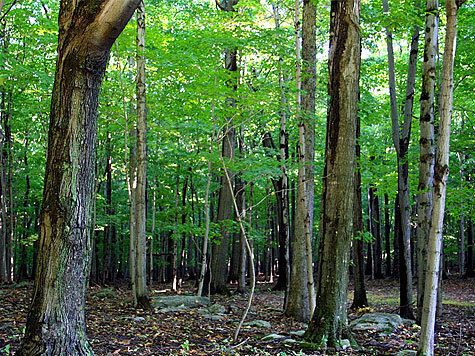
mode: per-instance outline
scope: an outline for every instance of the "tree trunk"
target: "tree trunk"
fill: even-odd
[[[370,185],[369,191],[370,219],[371,232],[374,239],[373,260],[373,271],[375,279],[380,279],[384,278],[382,271],[382,254],[381,231],[380,214],[379,203],[379,199],[376,193],[377,189]]]
[[[386,265],[386,269],[385,273],[387,277],[391,276],[391,256],[390,235],[390,217],[389,213],[390,209],[389,204],[389,199],[388,194],[384,194],[385,208],[384,206],[385,224],[385,243]]]
[[[356,135],[356,150],[355,154],[356,158],[356,164],[354,188],[355,195],[354,198],[353,221],[353,253],[354,275],[353,273],[354,295],[353,302],[351,308],[356,309],[369,306],[365,285],[364,262],[364,245],[363,238],[361,235],[364,231],[362,211],[361,180],[361,173],[359,164],[360,154],[360,146],[358,141],[360,137],[360,119],[358,116],[356,126],[357,130]]]
[[[446,188],[449,171],[449,149],[453,99],[453,72],[456,47],[457,17],[458,8],[466,1],[446,0],[447,19],[441,90],[440,95],[440,121],[437,150],[434,171],[433,209],[431,221],[427,254],[427,265],[420,339],[418,352],[418,356],[432,356],[434,352],[434,330],[436,315],[438,293],[440,261],[442,252],[443,228],[446,194]]]
[[[147,126],[146,122],[147,118],[146,97],[145,74],[145,10],[144,1],[140,0],[136,13],[137,21],[137,70],[136,87],[137,109],[137,137],[136,144],[137,150],[136,157],[136,174],[135,199],[135,241],[136,245],[135,272],[135,290],[133,290],[137,303],[134,307],[140,307],[146,309],[151,308],[146,289],[146,171],[147,157],[146,150]]]
[[[220,233],[220,243],[212,245],[211,270],[211,276],[210,288],[212,294],[230,294],[226,284],[228,270],[227,265],[228,246],[230,234],[228,230],[222,225]],[[226,177],[223,172],[221,179],[221,187],[219,193],[218,203],[217,222],[223,224],[224,221],[233,219],[233,212],[232,191],[229,190],[229,185]],[[231,161],[235,156],[235,148],[236,144],[235,131],[231,117],[228,117],[224,131],[222,147],[222,157]],[[231,79],[237,70],[237,49],[227,49],[225,55],[225,67],[230,73]],[[237,4],[238,0],[224,0],[223,10],[228,11],[235,12],[234,6]],[[233,88],[233,92],[237,90],[236,80],[230,79],[227,84]],[[233,98],[227,98],[229,107],[236,107],[236,100]],[[229,171],[229,177],[233,186],[234,174]]]
[[[291,268],[291,274],[290,287],[287,305],[286,314],[302,321],[307,321],[311,318],[315,305],[315,289],[313,275],[312,241],[313,235],[314,185],[314,169],[313,165],[315,150],[315,127],[314,122],[315,106],[316,72],[315,64],[316,40],[315,24],[316,20],[316,5],[309,0],[304,0],[303,5],[302,30],[302,56],[303,68],[301,88],[304,94],[301,99],[301,111],[297,110],[297,114],[299,129],[299,146],[298,151],[299,161],[295,229],[295,239],[293,251],[293,262]],[[298,86],[300,81],[299,28],[299,19],[298,0],[296,0],[295,23],[297,61],[296,80]],[[297,105],[300,105],[300,92],[298,92]]]
[[[55,80],[52,97],[44,194],[41,216],[41,232],[33,298],[28,316],[24,339],[16,355],[22,356],[51,355],[93,355],[92,350],[87,340],[85,324],[85,291],[89,261],[91,210],[93,197],[95,152],[97,137],[97,110],[99,93],[111,46],[132,15],[139,1],[106,0],[94,2],[93,6],[86,6],[85,1],[73,2],[61,1],[59,20],[60,27]]]
[[[280,102],[281,107],[279,111],[280,119],[279,146],[279,157],[281,161],[280,167],[282,172],[282,176],[279,182],[280,195],[276,190],[277,206],[277,221],[279,229],[278,234],[278,281],[272,290],[285,290],[284,305],[285,310],[288,297],[290,282],[290,220],[289,197],[288,193],[289,189],[289,182],[285,163],[289,157],[287,126],[287,100],[284,86],[283,63],[283,59],[279,58],[279,76]],[[280,29],[280,14],[278,5],[273,3],[273,8],[275,27]]]
[[[417,320],[421,322],[424,296],[424,289],[426,269],[427,251],[433,202],[432,192],[434,168],[434,127],[435,115],[434,111],[435,99],[436,69],[438,54],[439,4],[439,0],[426,0],[426,7],[424,57],[422,81],[420,125],[420,153],[419,178],[417,200],[417,251],[418,269],[417,296]]]
[[[331,5],[329,70],[329,84],[328,89],[330,97],[328,113],[321,215],[321,236],[319,251],[316,308],[304,337],[306,340],[329,347],[340,347],[340,339],[351,337],[348,329],[346,309],[349,255],[353,230],[354,191],[357,120],[361,52],[359,19],[360,15],[360,0],[332,0]]]
[[[411,250],[410,246],[411,236],[410,211],[409,176],[408,152],[410,139],[415,82],[415,77],[417,66],[417,61],[419,30],[418,26],[415,25],[411,43],[404,106],[402,130],[400,128],[397,110],[394,55],[392,41],[392,34],[390,30],[386,29],[388,57],[392,131],[392,138],[397,153],[398,175],[398,192],[399,200],[401,236],[403,240],[399,243],[400,249],[401,263],[399,267],[400,281],[400,313],[402,317],[409,318],[414,318],[412,311],[412,281]],[[389,13],[388,0],[383,0],[383,9],[385,13]]]

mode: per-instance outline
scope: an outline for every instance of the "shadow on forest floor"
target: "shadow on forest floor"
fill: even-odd
[[[262,336],[270,334],[289,335],[293,331],[303,330],[306,326],[282,315],[283,293],[271,292],[271,284],[259,283],[256,296],[247,320],[263,320],[271,323],[269,328],[243,327],[238,345],[231,345],[232,336],[246,301],[245,296],[211,297],[212,302],[225,306],[226,311],[222,320],[209,320],[195,309],[164,313],[152,313],[132,309],[130,295],[125,286],[111,288],[91,287],[88,294],[87,313],[88,336],[97,355],[282,355],[395,355],[417,349],[419,327],[415,325],[397,329],[391,336],[381,336],[371,331],[356,333],[355,337],[364,350],[302,350],[294,346],[271,341],[261,341]],[[444,306],[436,334],[436,355],[475,355],[475,283],[474,279],[462,280],[453,278],[444,282]],[[0,287],[0,355],[12,354],[18,348],[24,327],[32,288],[31,283]],[[367,281],[368,294],[371,306],[375,311],[384,313],[397,312],[399,290],[397,281],[387,280]],[[171,295],[167,285],[154,285],[152,295]],[[190,294],[194,292],[191,285],[186,285],[181,294]],[[357,318],[361,313],[349,311],[349,319]]]

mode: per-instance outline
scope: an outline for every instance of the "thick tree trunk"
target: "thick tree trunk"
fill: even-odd
[[[434,171],[433,209],[431,221],[427,254],[427,265],[421,328],[421,333],[418,352],[418,356],[432,356],[434,352],[434,330],[436,315],[438,293],[440,261],[442,252],[443,228],[446,194],[446,188],[449,171],[449,149],[453,99],[453,72],[456,47],[457,15],[458,9],[465,1],[446,0],[447,19],[441,90],[440,95],[440,121],[438,143]]]
[[[302,81],[301,88],[304,93],[301,98],[301,110],[298,114],[299,136],[299,145],[298,149],[299,165],[295,226],[295,237],[289,294],[287,303],[286,314],[302,321],[306,321],[310,319],[315,307],[315,290],[313,274],[313,258],[312,251],[314,196],[314,169],[313,165],[315,150],[315,126],[314,122],[315,106],[316,74],[315,64],[316,40],[315,24],[316,20],[316,5],[309,0],[304,0],[303,5],[302,32]],[[299,54],[298,21],[298,0],[296,0],[296,49]],[[300,71],[299,56],[297,53],[297,84],[300,79]],[[298,97],[297,106],[300,101]]]
[[[351,337],[348,330],[346,308],[349,259],[351,240],[353,233],[353,220],[356,159],[357,106],[359,93],[359,80],[361,53],[359,20],[360,16],[360,0],[332,0],[331,5],[329,70],[329,84],[328,89],[330,97],[328,112],[325,158],[325,166],[323,176],[322,209],[321,218],[321,236],[319,251],[316,308],[304,338],[315,343],[331,347],[339,347],[342,338]]]
[[[135,289],[133,290],[135,306],[147,309],[151,308],[146,289],[146,171],[147,157],[146,150],[147,126],[146,122],[147,118],[146,99],[145,70],[145,10],[144,1],[140,0],[136,13],[137,21],[137,70],[136,87],[137,109],[136,171],[135,200],[135,225],[134,229],[136,246],[135,271]]]
[[[432,193],[434,166],[434,128],[435,112],[434,105],[436,77],[436,69],[438,54],[439,4],[439,0],[426,0],[426,7],[424,57],[422,81],[420,125],[420,153],[419,178],[417,200],[417,259],[418,263],[417,302],[417,313],[416,317],[419,323],[422,317],[422,309],[424,297],[424,289],[426,269],[427,252],[427,248],[429,240],[430,222],[433,202]]]
[[[226,284],[228,269],[228,260],[227,256],[228,252],[228,246],[230,235],[229,231],[222,224],[220,232],[221,236],[220,243],[212,246],[210,292],[213,294],[230,294]],[[233,212],[232,191],[230,191],[226,175],[223,174],[221,178],[221,186],[219,194],[218,203],[217,222],[220,223],[233,218]],[[222,146],[222,157],[231,161],[235,156],[235,150],[236,144],[235,129],[231,117],[228,117],[226,127],[225,125]],[[225,68],[230,72],[231,78],[237,70],[237,49],[227,49],[225,55]],[[224,11],[236,11],[234,8],[238,1],[236,0],[225,0],[222,6]],[[233,98],[227,98],[228,107],[235,107],[237,101]],[[235,91],[238,89],[234,79],[230,79],[228,84]],[[231,187],[235,178],[233,173],[229,171],[229,179],[231,179]]]
[[[97,110],[99,93],[111,46],[132,15],[139,1],[103,0],[88,5],[85,1],[72,2],[61,1],[59,20],[60,25],[57,63],[51,108],[45,183],[41,219],[40,242],[32,304],[28,316],[25,334],[22,344],[16,355],[22,356],[51,355],[93,355],[92,350],[87,340],[85,324],[85,293],[87,272],[89,267],[91,210],[93,197],[95,153],[97,132]]]

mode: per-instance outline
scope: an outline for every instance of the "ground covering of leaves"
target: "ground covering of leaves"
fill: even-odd
[[[419,327],[415,325],[398,328],[391,336],[380,336],[372,331],[356,333],[355,337],[361,346],[362,350],[310,350],[290,345],[286,346],[279,342],[265,342],[260,339],[265,335],[275,333],[290,338],[290,331],[304,330],[306,326],[282,315],[283,293],[271,291],[272,284],[259,283],[248,320],[264,320],[270,322],[271,328],[243,327],[238,343],[232,343],[233,333],[246,303],[246,296],[212,297],[212,302],[226,306],[225,318],[217,321],[207,319],[194,309],[167,313],[153,313],[131,308],[131,298],[126,286],[103,288],[96,286],[89,290],[87,302],[87,321],[89,338],[97,355],[307,355],[397,355],[417,348]],[[475,284],[473,279],[464,280],[452,278],[444,282],[444,307],[436,335],[436,355],[475,355]],[[18,348],[25,325],[27,309],[31,296],[32,284],[17,285],[0,287],[0,355],[12,354]],[[395,280],[368,281],[367,287],[371,307],[378,312],[397,312],[398,285]],[[172,294],[165,285],[154,285],[153,295],[165,295]],[[349,311],[349,318],[353,319],[369,310]],[[194,292],[190,284],[181,291],[185,294]]]

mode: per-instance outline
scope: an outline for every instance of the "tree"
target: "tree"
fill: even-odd
[[[398,189],[400,224],[400,239],[399,243],[400,249],[399,253],[400,261],[399,266],[400,288],[400,313],[402,317],[414,319],[411,306],[412,302],[412,282],[411,249],[410,201],[409,188],[409,172],[408,153],[411,129],[417,62],[419,31],[417,24],[414,28],[411,42],[405,96],[404,104],[402,130],[400,126],[397,109],[395,70],[392,36],[392,32],[386,27],[386,37],[388,56],[388,63],[389,85],[391,108],[392,140],[397,154],[398,180]],[[383,0],[383,11],[389,14],[388,0]]]
[[[360,0],[337,1],[333,0],[331,4],[329,70],[329,82],[328,89],[330,100],[328,108],[325,156],[325,166],[323,176],[323,186],[319,252],[316,293],[316,308],[304,337],[308,341],[331,347],[339,346],[342,338],[349,335],[346,310],[349,255],[353,230],[354,189],[357,121],[357,108],[359,93],[359,78],[361,57],[360,30]]]
[[[98,97],[111,46],[126,25],[138,4],[138,0],[109,0],[97,1],[92,4],[83,0],[78,2],[61,1],[59,20],[59,35],[55,82],[52,97],[46,171],[41,219],[41,232],[33,298],[28,316],[24,340],[16,355],[89,355],[93,353],[87,339],[85,327],[85,291],[89,259],[95,154],[97,135],[97,117]]]
[[[302,58],[303,64],[301,88],[303,92],[302,96],[301,107],[297,109],[299,132],[299,145],[298,149],[299,167],[295,224],[295,238],[292,259],[291,274],[289,294],[287,302],[286,315],[291,316],[303,321],[309,320],[315,307],[315,290],[313,276],[312,249],[311,242],[313,238],[314,183],[314,169],[313,164],[315,152],[315,125],[314,121],[316,76],[315,62],[316,52],[316,24],[316,5],[309,0],[304,0],[303,5],[302,30]],[[299,0],[296,0],[296,22],[297,76],[296,75],[297,84],[300,79],[299,49],[298,26],[298,18],[299,14],[298,7]],[[297,99],[297,106],[301,101]]]
[[[453,75],[457,33],[457,14],[459,7],[467,0],[446,0],[447,23],[442,75],[442,82],[440,94],[440,117],[439,134],[434,168],[433,205],[429,237],[429,244],[427,252],[427,266],[425,280],[420,342],[417,354],[421,356],[432,356],[434,352],[434,332],[438,293],[440,261],[442,251],[443,229],[447,183],[449,171],[449,151],[453,98]]]
[[[223,225],[221,228],[221,238],[218,244],[213,245],[212,249],[211,264],[211,283],[210,285],[211,293],[226,294],[229,292],[226,286],[227,274],[227,258],[228,244],[230,233],[228,229]],[[221,178],[221,186],[219,194],[218,203],[217,221],[222,222],[233,219],[233,213],[232,192],[227,181],[227,177],[223,174]],[[235,156],[236,139],[235,129],[232,120],[233,115],[229,115],[226,119],[222,142],[222,157],[232,160]],[[226,50],[225,57],[225,68],[232,77],[237,71],[237,51],[234,47]],[[236,0],[225,0],[221,8],[225,11],[236,11],[234,8],[238,1]],[[229,108],[236,107],[236,100],[228,96],[227,100]],[[237,90],[236,82],[235,78],[231,78],[228,82],[233,91]],[[233,175],[230,171],[229,178],[233,181]]]
[[[365,287],[364,260],[364,243],[362,233],[364,232],[362,210],[361,183],[361,168],[359,163],[361,146],[359,142],[360,134],[360,118],[357,116],[356,149],[355,154],[356,160],[356,164],[354,188],[355,192],[354,200],[353,225],[353,258],[354,270],[353,274],[354,294],[353,302],[351,308],[354,309],[361,308],[369,306]]]
[[[145,8],[144,1],[141,0],[136,12],[137,20],[137,72],[136,87],[137,109],[136,148],[135,171],[133,176],[135,180],[132,187],[134,203],[131,205],[135,208],[134,219],[134,228],[130,231],[135,235],[130,237],[135,245],[131,254],[135,252],[134,265],[129,266],[134,274],[132,286],[133,298],[135,307],[141,307],[147,309],[151,308],[146,292],[146,168],[147,158],[146,149],[147,127],[146,121],[147,117],[146,99],[145,70]]]
[[[430,227],[430,222],[432,211],[432,189],[434,169],[434,146],[435,148],[434,126],[435,114],[434,107],[436,72],[436,68],[438,53],[438,38],[439,18],[438,14],[439,4],[438,0],[427,0],[426,5],[425,34],[424,57],[421,99],[420,128],[420,152],[419,179],[417,199],[417,243],[418,272],[417,293],[418,297],[417,320],[420,322],[422,314],[422,308],[424,297],[424,289],[427,247]]]

